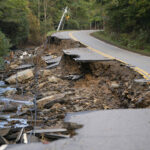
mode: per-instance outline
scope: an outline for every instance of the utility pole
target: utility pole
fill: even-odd
[[[57,31],[59,31],[61,26],[66,13],[68,12],[68,7],[66,7],[64,11],[60,21],[58,26]]]

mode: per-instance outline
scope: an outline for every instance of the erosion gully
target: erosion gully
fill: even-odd
[[[72,50],[86,47],[78,42],[70,40],[65,40],[54,37],[49,37],[48,40],[47,46],[41,46],[29,49],[23,49],[15,51],[13,57],[6,58],[7,62],[3,71],[1,69],[0,80],[0,145],[38,142],[48,143],[61,138],[69,138],[76,135],[75,129],[81,128],[83,126],[77,124],[64,121],[66,114],[72,112],[79,112],[108,109],[146,108],[150,108],[150,87],[148,82],[139,74],[126,65],[115,60],[103,61],[83,61],[77,62],[73,58],[80,56],[70,56],[63,53],[63,50],[72,49]],[[35,102],[36,99],[36,106]]]

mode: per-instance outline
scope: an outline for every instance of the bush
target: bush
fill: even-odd
[[[29,29],[28,42],[35,45],[40,44],[41,40],[40,31],[40,26],[39,21],[36,17],[35,15],[34,15],[30,12],[28,16],[29,25]]]
[[[10,47],[11,47],[10,42],[9,44],[9,39],[7,38],[6,37],[0,30],[0,57],[3,56],[7,55],[8,52]]]

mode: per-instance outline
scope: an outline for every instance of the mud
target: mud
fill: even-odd
[[[69,40],[63,40],[52,38],[49,45],[44,50],[44,45],[28,52],[28,53],[33,55],[29,57],[27,56],[23,59],[19,59],[23,52],[24,51],[16,51],[14,54],[14,58],[10,58],[10,64],[7,64],[5,69],[1,75],[1,80],[6,81],[4,80],[19,71],[14,68],[27,63],[33,65],[34,77],[19,83],[16,79],[16,84],[10,85],[6,85],[1,81],[0,95],[1,93],[0,101],[1,115],[4,115],[0,119],[0,130],[7,128],[11,128],[10,132],[16,128],[17,128],[17,132],[13,132],[12,138],[8,132],[4,137],[8,143],[16,143],[15,141],[22,128],[26,127],[23,133],[27,133],[27,131],[31,131],[35,125],[34,118],[34,114],[35,108],[33,100],[36,98],[37,104],[37,110],[36,127],[40,129],[61,128],[66,128],[68,131],[62,134],[71,136],[75,134],[74,129],[78,128],[78,125],[64,123],[64,118],[67,112],[91,111],[92,110],[130,108],[150,108],[150,87],[148,83],[141,84],[134,81],[142,78],[142,76],[124,64],[117,61],[91,62],[77,62],[72,59],[73,56],[64,55],[62,50],[70,48],[82,47],[82,44]],[[56,58],[62,55],[62,58],[58,66],[52,69],[46,70],[47,64],[42,60],[42,56],[51,56],[52,58]],[[42,134],[37,135],[39,141],[53,141],[52,136],[48,138]],[[14,109],[13,113],[8,111],[6,112],[6,106],[16,106],[18,110]],[[9,94],[3,94],[7,91],[11,91],[12,87],[16,89],[16,92]],[[3,119],[6,115],[10,116],[4,121]],[[19,143],[22,141],[20,138]],[[14,67],[14,64],[18,66]]]

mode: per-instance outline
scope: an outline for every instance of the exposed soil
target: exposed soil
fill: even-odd
[[[34,77],[17,84],[8,86],[17,87],[17,92],[6,96],[7,98],[11,98],[17,100],[25,100],[34,99],[35,95],[37,95],[37,101],[38,105],[37,114],[37,122],[36,126],[40,127],[41,129],[54,128],[67,128],[69,132],[66,132],[65,135],[69,134],[73,135],[75,133],[69,130],[71,125],[64,124],[64,118],[66,113],[71,112],[75,112],[91,110],[111,109],[130,108],[149,108],[150,104],[150,87],[148,83],[139,83],[134,80],[137,79],[141,79],[142,76],[125,65],[117,61],[92,62],[86,63],[81,63],[76,62],[69,56],[63,54],[62,50],[75,47],[81,47],[81,44],[70,40],[64,41],[66,40],[52,39],[51,44],[44,50],[42,46],[35,50],[29,52],[32,54],[37,54],[37,56],[34,56],[36,61],[32,61],[34,65],[39,65],[34,71]],[[13,64],[23,64],[27,62],[27,59],[31,64],[31,59],[27,58],[22,60],[18,59],[22,52],[19,51],[14,54],[18,58],[11,59],[11,63],[7,65],[6,69],[2,75],[4,80],[13,74],[17,72],[15,69],[11,69]],[[20,115],[14,117],[20,118],[27,119],[29,124],[31,128],[27,127],[25,132],[29,131],[33,128],[34,124],[33,118],[34,109],[33,105],[31,106],[22,105],[20,112],[25,112]],[[48,70],[44,68],[48,65],[41,59],[41,55],[49,55],[57,57],[63,55],[62,59],[59,65],[55,68]],[[4,137],[10,142],[8,143],[13,143],[15,138],[7,138],[8,134]],[[5,105],[5,102],[1,102],[1,106]],[[42,142],[42,137],[38,135]],[[44,97],[47,100],[43,100]],[[14,124],[12,121],[12,126]],[[36,75],[35,70],[37,73]]]

